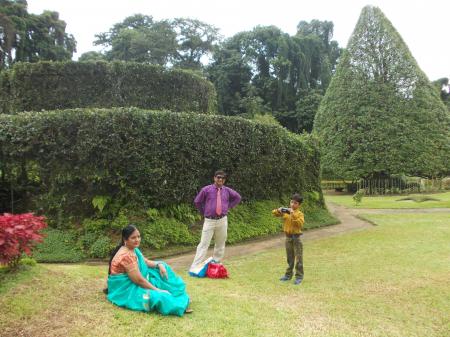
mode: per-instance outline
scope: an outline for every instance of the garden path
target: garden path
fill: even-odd
[[[357,214],[362,212],[353,212],[353,210],[333,203],[326,203],[330,212],[342,222],[340,224],[314,229],[306,231],[303,236],[303,241],[315,240],[353,231],[362,230],[373,226],[372,224],[356,217]],[[272,248],[279,248],[284,247],[284,235],[281,234],[274,237],[233,245],[226,246],[226,258],[237,256],[247,256],[253,254]],[[195,252],[185,254],[166,258],[165,261],[175,268],[188,269],[194,257]],[[368,212],[374,210],[363,210]],[[212,255],[212,248],[209,253]]]

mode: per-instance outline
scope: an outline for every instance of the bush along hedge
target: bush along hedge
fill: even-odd
[[[6,191],[2,200],[3,211],[29,209],[46,215],[51,226],[60,230],[74,230],[78,248],[88,257],[103,257],[112,244],[103,236],[115,237],[129,221],[139,225],[144,238],[142,245],[158,249],[173,245],[192,245],[198,242],[200,227],[198,214],[192,205],[192,200],[202,186],[212,183],[213,172],[220,167],[229,173],[227,184],[241,193],[245,202],[230,214],[229,242],[236,242],[256,236],[271,234],[279,230],[279,224],[270,214],[271,209],[279,206],[285,196],[295,191],[309,196],[309,207],[314,211],[324,211],[323,197],[320,189],[318,145],[313,137],[295,135],[280,127],[261,124],[240,118],[190,113],[157,112],[131,108],[79,109],[60,111],[30,112],[13,115],[0,115],[0,190]],[[270,205],[260,206],[265,200],[272,200]]]
[[[38,262],[77,262],[83,259],[107,259],[110,251],[120,240],[119,231],[122,225],[131,222],[139,228],[142,238],[141,247],[148,252],[149,256],[160,256],[172,252],[191,250],[197,245],[200,239],[202,225],[198,212],[189,204],[180,204],[175,206],[167,207],[158,210],[154,209],[123,208],[117,217],[109,220],[101,217],[103,215],[84,220],[82,225],[77,228],[67,229],[50,229],[46,230],[44,241],[38,245],[33,256]],[[280,200],[245,201],[229,212],[228,243],[235,243],[251,239],[280,233],[282,227],[281,220],[272,216],[271,210],[275,208],[289,205],[289,197],[285,196]],[[302,209],[305,213],[305,228],[309,229],[334,224],[338,221],[316,203],[314,193],[306,193]]]
[[[91,107],[105,108],[110,107],[136,107],[159,110],[186,111],[205,113],[214,113],[216,109],[216,95],[214,87],[210,82],[193,72],[182,70],[168,70],[159,66],[128,62],[39,62],[37,63],[18,63],[10,70],[0,73],[0,112],[9,114],[24,111],[34,111]]]

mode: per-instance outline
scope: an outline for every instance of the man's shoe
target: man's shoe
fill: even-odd
[[[302,281],[304,279],[300,278],[296,278],[294,282],[295,285],[299,285]]]
[[[281,276],[280,281],[288,281],[292,278],[290,277],[289,277],[285,275],[285,276],[282,277]]]

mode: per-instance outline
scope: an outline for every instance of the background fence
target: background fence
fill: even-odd
[[[354,193],[361,189],[365,190],[366,195],[402,194],[435,192],[445,190],[450,190],[450,178],[440,178],[428,179],[416,177],[401,177],[394,177],[378,179],[362,179],[354,181],[344,180],[321,180],[321,186],[323,190],[334,190],[338,192],[343,192]]]

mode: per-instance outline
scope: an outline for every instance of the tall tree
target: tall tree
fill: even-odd
[[[299,32],[294,36],[290,36],[274,26],[256,27],[251,31],[241,32],[226,40],[217,48],[208,71],[210,78],[216,86],[218,94],[219,111],[224,114],[235,114],[250,113],[249,109],[259,108],[273,113],[283,125],[291,130],[302,131],[311,129],[311,121],[314,117],[315,110],[310,109],[314,106],[308,98],[317,101],[317,95],[325,90],[333,73],[340,51],[336,42],[331,40],[333,24],[329,22],[316,21],[312,24],[304,23],[299,24]],[[307,111],[313,115],[308,117],[309,122],[299,121]],[[329,29],[325,33],[320,30],[307,28],[316,25]],[[233,82],[232,86],[227,84]],[[304,108],[300,106],[306,104]]]
[[[106,60],[106,56],[103,53],[95,51],[90,51],[82,54],[78,59],[79,62],[89,62],[104,61]]]
[[[177,50],[174,59],[174,64],[179,67],[199,70],[203,68],[202,59],[212,53],[215,44],[219,39],[219,29],[213,26],[195,19],[185,18],[177,18],[171,21],[172,27],[177,34]]]
[[[41,60],[51,60],[55,61],[70,60],[76,50],[76,42],[73,36],[65,32],[66,27],[66,23],[59,19],[59,13],[52,11],[44,11],[41,15],[29,14],[27,10],[27,1],[23,0],[0,0],[0,69],[6,68],[19,61],[30,62],[35,62]]]
[[[175,56],[177,47],[176,34],[169,21],[165,20],[159,21],[154,21],[152,17],[140,14],[128,17],[122,22],[116,24],[107,32],[96,34],[96,39],[93,45],[100,45],[110,49],[106,51],[105,56],[110,60],[117,60],[141,62],[153,64],[165,65]]]
[[[367,178],[385,176],[393,174],[404,174],[430,177],[443,175],[449,172],[450,160],[450,117],[437,92],[419,67],[397,31],[377,7],[368,6],[362,9],[361,15],[315,118],[314,129],[322,141],[323,151],[322,163],[325,173],[348,178]]]
[[[206,69],[210,80],[215,84],[218,98],[218,109],[222,114],[231,115],[243,114],[248,112],[242,104],[242,98],[247,97],[252,76],[252,70],[242,50],[242,41],[247,38],[247,33],[240,33],[229,39],[220,47],[219,46],[214,54],[214,62]]]
[[[217,28],[197,20],[184,18],[156,21],[150,16],[138,14],[126,18],[123,22],[115,24],[108,32],[101,33],[96,35],[95,45],[101,45],[109,49],[104,53],[108,59],[140,62],[198,70],[202,69],[202,58],[210,53],[219,37]]]
[[[323,97],[323,91],[318,89],[314,89],[312,90],[305,90],[297,101],[295,110],[289,111],[282,111],[274,112],[274,115],[281,125],[282,125],[291,131],[296,133],[311,132],[313,128],[314,118]]]

